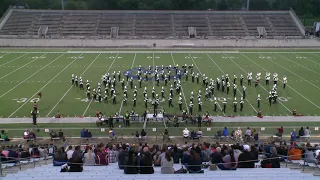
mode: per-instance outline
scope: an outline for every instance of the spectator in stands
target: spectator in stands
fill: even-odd
[[[140,136],[139,132],[137,131],[136,130],[135,137],[137,138],[141,137]]]
[[[136,154],[135,154],[133,149],[130,149],[128,155],[125,159],[125,163],[123,164],[126,165],[122,168],[124,168],[124,173],[127,174],[138,174],[139,170],[138,166],[138,162]],[[120,163],[120,160],[119,161]],[[119,166],[120,168],[120,165]]]
[[[183,137],[185,138],[189,138],[190,136],[190,132],[186,127],[183,131]]]
[[[36,140],[36,134],[31,130],[30,130],[28,135],[29,139],[33,139]]]
[[[188,164],[188,169],[189,173],[201,173],[202,162],[200,156],[196,151],[192,150],[191,149],[190,154],[191,156],[189,161]]]
[[[73,152],[74,154],[73,147],[72,146],[69,146],[67,152],[67,158],[68,162],[72,157]]]
[[[118,159],[118,163],[119,169],[124,169],[125,161],[126,156],[128,156],[127,147],[124,143],[121,148],[123,149],[119,152]]]
[[[92,134],[87,128],[85,131],[85,137],[88,138],[92,138]]]
[[[183,165],[188,166],[189,160],[191,156],[190,154],[190,150],[188,146],[185,146],[183,149],[183,154],[181,162]]]
[[[116,163],[118,160],[119,153],[120,152],[116,151],[116,146],[109,145],[111,146],[108,148],[110,148],[109,155],[109,163]]]
[[[307,126],[305,130],[304,131],[304,136],[306,137],[310,137],[311,136],[311,132],[308,126]]]
[[[66,141],[64,134],[60,128],[60,130],[58,135],[60,139],[63,139],[63,141]]]
[[[174,164],[179,164],[180,163],[181,153],[180,153],[178,148],[176,144],[173,148],[172,155]]]
[[[310,144],[309,141],[306,145],[306,148],[304,154],[304,160],[309,163],[314,163],[315,161],[315,153],[313,152],[313,148]]]
[[[161,161],[161,174],[174,174],[174,170],[175,171],[173,167],[174,161],[173,163],[173,158],[171,157],[171,153],[168,151],[166,151],[165,156]]]
[[[54,153],[53,160],[53,165],[56,166],[60,166],[67,163],[68,161],[67,154],[65,152],[63,147],[62,147],[58,149],[58,151]]]
[[[274,168],[280,168],[280,158],[275,147],[272,147],[271,150],[271,154],[272,152],[270,159],[271,157],[271,167]]]
[[[304,136],[304,129],[305,128],[301,127],[298,133],[298,137],[296,138],[299,138],[303,136]]]
[[[81,152],[80,151],[80,146],[76,146],[74,151],[72,155],[72,157],[69,162],[70,162],[70,167],[69,172],[82,172],[83,170],[83,156]]]
[[[250,152],[253,159],[253,161],[254,159],[256,163],[257,161],[258,163],[259,159],[258,144],[254,145],[251,145]]]
[[[31,156],[29,151],[24,147],[21,147],[20,158],[21,159],[25,160],[29,160]]]
[[[280,128],[277,128],[278,131],[276,135],[281,138],[282,138],[282,137],[284,130],[282,125]]]
[[[93,151],[91,146],[89,146],[86,153],[84,153],[84,157],[83,160],[84,166],[91,166],[95,165],[95,153]]]
[[[239,156],[238,160],[239,164],[239,168],[254,168],[254,160],[256,159],[253,159],[252,154],[250,152],[250,146],[248,145],[243,145],[243,151]]]
[[[29,139],[29,130],[25,130],[24,134],[23,135],[24,140],[25,139]]]
[[[57,138],[58,136],[56,132],[53,132],[55,131],[51,129],[49,134],[51,138],[52,141],[53,138]]]
[[[86,138],[86,129],[85,131],[84,127],[80,133],[80,137],[82,138]]]
[[[252,135],[252,131],[248,126],[245,133],[245,136],[248,141],[249,139],[250,141],[250,139]]]
[[[297,141],[296,140],[297,136],[296,129],[293,129],[293,130],[290,135],[291,137],[291,142]]]
[[[96,159],[95,157],[96,163],[94,164],[99,165],[108,165],[109,163],[108,159],[109,159],[105,151],[104,150],[102,145],[98,145],[100,146],[97,146],[95,156],[96,154]]]
[[[227,137],[228,135],[228,128],[226,127],[224,127],[222,134],[222,136]]]
[[[222,160],[224,164],[218,164],[219,169],[224,170],[233,170],[237,168],[238,159],[237,156],[234,155],[234,151],[232,149],[230,150],[229,151],[228,155],[227,155],[222,158]]]
[[[140,161],[140,174],[153,174],[154,172],[153,166],[151,153],[148,151],[143,153],[145,154],[144,155]]]
[[[202,162],[209,162],[210,160],[210,156],[212,153],[211,149],[209,148],[210,146],[209,144],[205,143],[204,147],[201,151]]]
[[[17,162],[19,155],[17,149],[17,148],[12,146],[8,151],[8,155],[7,162],[12,163],[17,163]]]
[[[210,155],[212,165],[213,164],[217,164],[222,162],[222,157],[223,157],[221,153],[221,148],[219,147],[217,147],[215,152]]]
[[[302,156],[302,151],[297,147],[299,146],[294,145],[294,147],[292,147],[289,151],[288,156],[289,154],[289,160],[301,160]]]
[[[4,140],[2,141],[9,141],[8,136],[8,135],[7,131],[3,130],[1,130],[0,134],[0,138]]]

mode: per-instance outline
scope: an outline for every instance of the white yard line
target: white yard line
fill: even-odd
[[[267,59],[270,61],[274,63],[275,64],[276,64],[289,72],[302,79],[318,89],[320,89],[320,87],[317,86],[306,79],[293,72],[285,67],[281,65],[270,59]],[[285,57],[278,54],[275,54],[283,58],[287,59],[289,59]]]
[[[182,96],[183,94],[185,105],[188,113],[189,115],[189,109],[188,105],[186,101],[186,99],[183,88],[182,84],[181,83]],[[174,64],[172,65],[175,66],[176,65],[175,60],[172,53],[171,52],[171,56]]]
[[[30,99],[36,95],[40,92],[58,76],[73,63],[78,59],[75,59],[66,66],[57,74],[49,81],[41,88],[34,94],[29,98],[27,99]],[[30,102],[28,101],[27,101],[24,103],[11,114],[8,118],[12,117],[13,115],[28,103]],[[64,55],[63,53],[62,55],[57,58],[55,59],[57,59]],[[53,62],[56,60],[52,61]],[[48,65],[44,66],[45,67]]]
[[[209,58],[218,68],[223,74],[226,74],[220,67],[211,57],[207,52],[206,54]],[[248,98],[245,99],[247,103],[251,106],[253,110],[257,113],[257,111],[247,99]],[[240,96],[244,96],[243,95],[239,89],[236,90],[242,95]],[[229,56],[227,56],[229,60],[230,59],[231,60],[229,57]],[[222,53],[225,55],[227,54]]]
[[[154,52],[153,55],[153,59],[152,57],[153,61],[153,74],[155,72],[155,68],[154,57]],[[152,77],[153,87],[154,87],[155,82],[154,77]]]
[[[317,62],[309,59],[306,59],[316,64],[320,65],[320,63]],[[320,56],[316,54],[312,53],[309,53],[319,58]]]
[[[136,57],[136,53],[135,53],[131,67],[131,69],[133,69]],[[119,113],[117,114],[121,115],[121,113],[123,105],[123,99],[121,102],[120,110],[119,108]],[[129,81],[127,81],[126,84],[127,87],[128,85]]]
[[[302,67],[310,71],[311,72],[316,73],[314,74],[320,75],[320,73],[318,73],[309,68],[306,67],[294,61],[293,61],[290,59],[284,56],[280,55],[276,53],[276,55],[277,55],[285,59],[289,60],[289,61],[294,63],[301,67]],[[308,58],[307,60],[309,60]]]
[[[241,66],[236,63],[235,61],[228,57],[229,56],[225,54],[223,54],[229,58],[227,59],[229,59],[237,66],[244,72],[247,74],[248,72],[244,70]],[[291,110],[280,101],[278,101],[287,111],[291,113]],[[265,90],[265,86],[264,88],[261,84],[260,87],[262,87],[267,93],[268,95],[269,93],[269,92],[266,88]]]
[[[68,93],[72,88],[73,86],[72,84],[70,87],[64,94],[60,99],[54,106],[46,116],[47,118],[51,113],[63,99]],[[101,53],[96,56],[96,57],[87,67],[82,73],[79,77],[83,76],[83,75],[91,66],[98,58],[101,54]],[[82,54],[80,55],[76,58],[74,59],[78,59]]]
[[[320,109],[320,107],[307,98],[297,91],[287,84],[286,86],[290,88],[290,89],[294,91],[306,100],[308,101],[315,106]],[[258,66],[268,72],[271,72],[269,71],[263,67],[261,66],[253,60],[246,56],[247,55],[242,54],[242,56],[246,57],[247,59],[251,61]],[[283,81],[281,80],[280,80],[281,82]]]
[[[29,54],[29,51],[27,54],[25,51],[25,54],[16,58],[14,58],[14,59],[9,61],[5,63],[0,65],[0,67],[1,67],[7,64],[19,59]],[[43,53],[42,52],[42,54],[43,54]]]
[[[0,96],[0,98],[1,98],[13,90],[20,85],[26,81],[31,78],[39,72],[54,62],[64,55],[66,54],[64,52],[63,54],[59,56],[46,65],[42,67],[42,68],[38,70],[34,73],[28,77],[12,88],[5,93]]]
[[[24,67],[33,62],[37,60],[38,60],[40,59],[35,59],[22,66],[7,74],[2,77],[0,77],[0,80],[6,77],[15,72]],[[40,56],[40,57],[44,56],[48,53],[46,53]]]
[[[191,59],[198,70],[201,76],[202,76],[202,72],[201,72],[193,58],[190,53],[188,54]],[[221,111],[222,111],[222,109],[219,103],[218,104],[218,105]],[[226,116],[224,112],[223,111],[224,116]],[[212,109],[212,106],[211,107]]]
[[[81,115],[84,117],[92,102],[93,102],[93,98],[92,98],[85,110],[83,114]],[[112,66],[117,58],[119,54],[118,52],[117,54],[114,58],[113,61],[109,67],[107,71],[108,72],[109,72]]]
[[[8,53],[4,53],[4,55],[0,55],[1,59],[2,58],[7,55],[11,54],[11,52],[6,52]]]

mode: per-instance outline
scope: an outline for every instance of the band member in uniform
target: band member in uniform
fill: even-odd
[[[214,97],[214,111],[217,112],[217,106],[218,104],[217,99],[218,98]]]
[[[146,94],[144,100],[145,104],[145,108],[149,107],[148,106],[148,98]]]
[[[236,97],[237,87],[237,85],[235,84],[233,84],[233,96]]]
[[[233,77],[233,84],[237,84],[236,83],[237,76],[235,74]]]
[[[244,104],[243,97],[241,97],[240,100],[240,111],[244,110],[243,109]]]
[[[258,108],[260,108],[260,103],[261,99],[260,94],[258,94],[257,101]]]
[[[113,98],[113,104],[116,104],[116,94],[113,94],[112,100]]]
[[[169,104],[169,108],[172,107],[174,107],[172,103],[172,97],[170,95],[168,99]]]
[[[224,98],[223,103],[223,112],[226,113],[227,100],[228,99]]]
[[[190,100],[189,108],[189,112],[191,116],[193,113],[193,104]]]
[[[72,74],[72,85],[74,85],[75,77],[74,79],[74,74]]]
[[[240,76],[240,86],[243,86],[243,80],[244,78],[242,74]]]
[[[285,90],[287,82],[287,77],[285,75],[283,78],[283,87]]]
[[[40,92],[38,94],[40,100],[42,97],[42,92]]]
[[[235,97],[233,102],[234,112],[237,112],[237,103],[239,102],[236,101],[236,97]]]
[[[247,98],[246,97],[246,88],[247,87],[243,86],[243,99]]]

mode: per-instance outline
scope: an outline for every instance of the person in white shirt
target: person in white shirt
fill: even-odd
[[[72,150],[72,146],[69,146],[67,152],[67,158],[68,160],[72,158],[72,153],[73,155],[74,150]]]
[[[250,138],[252,136],[252,132],[250,128],[248,126],[247,129],[245,133],[246,138]]]
[[[183,137],[185,138],[189,138],[190,134],[190,132],[186,127],[183,131]]]
[[[311,132],[309,128],[310,127],[306,127],[306,129],[304,131],[304,136],[306,137],[310,137],[311,136]]]

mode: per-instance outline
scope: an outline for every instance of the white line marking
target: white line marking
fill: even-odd
[[[153,59],[152,57],[153,61],[153,74],[155,70],[154,56],[154,52],[153,55]],[[153,88],[155,83],[155,82],[156,81],[152,80],[153,84]]]
[[[202,77],[202,73],[198,67],[194,60],[190,54],[191,53],[188,54],[191,59],[195,65],[199,72]],[[222,109],[219,103],[218,104],[218,105],[221,111],[222,111]],[[226,116],[224,112],[223,111],[224,116]]]
[[[309,59],[306,59],[316,64],[320,65],[320,63],[313,61]],[[311,54],[315,56],[320,57],[319,55],[311,53]],[[316,65],[316,67],[317,67],[317,66]]]
[[[135,53],[131,67],[131,69],[133,69],[136,57],[136,53]],[[119,111],[119,116],[121,113],[123,105],[123,101],[121,101],[121,105]],[[128,86],[129,81],[127,81],[126,86]]]
[[[320,74],[316,72],[309,68],[307,67],[309,66],[304,66],[294,61],[293,61],[290,59],[284,56],[282,56],[278,54],[277,55],[285,59],[289,60],[289,61],[294,63],[301,67],[302,67],[318,75],[320,75]],[[306,58],[304,58],[308,60],[310,59]]]
[[[51,113],[57,106],[68,93],[72,88],[73,86],[72,84],[70,87],[59,100],[50,111],[46,116],[47,118]],[[101,52],[87,67],[82,73],[80,76],[80,77],[83,76],[83,75],[91,66],[98,58],[101,54]],[[80,55],[76,58],[74,59],[77,60],[82,54]]]
[[[295,73],[281,65],[277,63],[270,59],[267,59],[270,61],[276,64],[284,69],[285,69],[289,72],[302,79],[312,85],[318,89],[320,89],[320,87],[319,87],[307,80]],[[287,59],[289,59],[285,57],[278,54],[275,54],[283,58]]]
[[[286,85],[288,87],[294,91],[306,100],[308,101],[320,109],[320,107],[311,101],[300,93],[291,87],[292,86]],[[258,64],[254,61],[245,55],[243,54],[241,55],[247,58],[247,59],[251,61],[258,66],[268,72],[271,72],[269,71],[263,67]],[[283,81],[281,80],[280,80],[281,82]]]
[[[0,78],[1,79],[2,79],[17,71],[22,68],[35,61],[39,59],[35,59],[22,66],[7,74]],[[44,54],[39,57],[46,55],[47,53]]]
[[[189,109],[188,105],[186,101],[186,99],[183,88],[182,84],[181,82],[181,86],[182,94],[184,98],[185,103],[188,114],[189,114]],[[175,64],[176,66],[175,60],[172,53],[171,54],[172,59],[175,67]]]
[[[30,99],[34,96],[38,94],[38,92],[40,92],[42,90],[51,82],[58,76],[73,63],[76,61],[74,60],[71,62],[63,69],[57,74],[49,81],[40,89],[33,95],[28,99]],[[12,117],[13,115],[25,105],[30,101],[26,101],[25,103],[20,106],[20,107],[16,109],[17,110],[13,112],[8,118]],[[62,56],[62,55],[58,57],[58,58]]]
[[[0,65],[0,67],[14,61],[23,57],[29,54],[30,53],[27,53],[14,59],[5,63]]]
[[[238,66],[241,70],[247,74],[247,71],[246,71],[239,65],[233,60],[229,58],[234,64]],[[290,109],[284,105],[281,101],[279,101],[280,103],[285,109],[291,113]],[[261,84],[260,87],[262,87],[267,93],[267,95],[269,91],[266,89],[265,90],[265,86],[264,88]],[[224,55],[226,55],[228,57],[225,53]]]
[[[82,116],[84,117],[93,100],[93,98],[92,98],[84,112]],[[108,70],[107,71],[108,73],[109,71],[117,58],[117,56],[120,54],[118,53],[111,64]]]
[[[211,57],[207,52],[206,54],[209,58],[218,68],[224,75],[225,73],[219,66]],[[252,107],[252,108],[257,114],[257,111],[247,99],[246,97],[245,101],[246,100],[248,104]],[[240,96],[244,96],[243,95],[239,89],[236,90],[242,95]],[[227,56],[229,60],[230,59],[231,60],[229,57],[229,56]],[[226,55],[225,53],[224,55]]]
[[[37,71],[25,79],[15,86],[5,93],[0,96],[0,98],[1,98],[10,92],[23,83],[32,77],[43,69],[46,68],[46,67],[54,62],[64,55],[65,55],[65,53],[56,58],[52,61]]]

